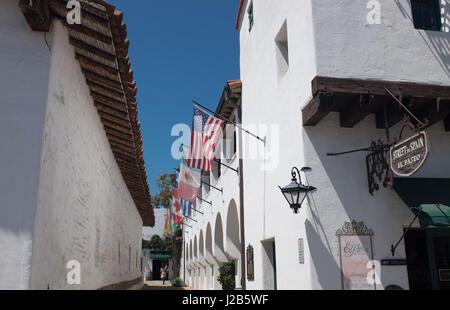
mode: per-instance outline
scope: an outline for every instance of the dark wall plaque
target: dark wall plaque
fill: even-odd
[[[298,239],[298,244],[299,258],[299,262],[300,264],[304,264],[305,260],[304,262],[304,242],[303,238],[299,238],[301,239]]]
[[[440,281],[444,282],[445,280],[445,282],[450,281],[450,269],[439,269],[439,277]]]
[[[392,171],[396,174],[400,176],[409,176],[415,173],[422,167],[426,160],[429,152],[427,136],[425,132],[421,132],[397,144],[390,149],[390,162]]]
[[[247,248],[247,278],[249,281],[253,281],[254,279],[254,251],[252,246],[250,244]]]

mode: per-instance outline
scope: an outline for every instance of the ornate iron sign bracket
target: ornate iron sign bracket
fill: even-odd
[[[380,189],[379,183],[382,183],[383,187],[392,186],[393,182],[392,174],[388,160],[389,156],[389,148],[380,140],[377,142],[372,142],[371,148],[373,152],[366,156],[366,163],[368,179],[369,193],[372,195]]]
[[[357,220],[353,220],[350,222],[345,222],[343,226],[337,230],[335,234],[336,236],[351,235],[369,235],[373,236],[374,234],[375,233],[371,229],[367,227],[363,221],[359,222],[355,221]]]

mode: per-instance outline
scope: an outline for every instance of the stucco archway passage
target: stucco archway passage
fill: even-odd
[[[240,259],[240,239],[239,220],[237,207],[235,201],[231,200],[228,208],[226,228],[226,246],[225,251],[228,256],[234,259]]]
[[[204,252],[204,239],[203,230],[201,230],[199,236],[199,259],[205,258],[204,257],[205,253]]]
[[[214,239],[213,254],[217,261],[222,262],[222,263],[228,261],[224,251],[224,238],[223,231],[222,218],[220,214],[221,213],[218,213],[216,218],[214,231]]]

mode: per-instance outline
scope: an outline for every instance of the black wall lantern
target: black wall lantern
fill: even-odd
[[[306,186],[302,184],[300,172],[297,167],[293,167],[291,172],[292,178],[292,182],[288,185],[282,188],[279,186],[282,193],[288,202],[290,206],[294,211],[295,214],[297,214],[308,193],[316,190],[316,188],[312,186]],[[304,167],[300,170],[303,172],[307,172],[311,171],[311,168],[307,167]],[[297,182],[297,174],[299,178],[300,183]]]

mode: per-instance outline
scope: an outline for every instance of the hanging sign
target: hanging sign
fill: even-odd
[[[376,286],[375,281],[369,281],[370,274],[372,270],[367,267],[373,265],[370,263],[373,259],[373,250],[372,241],[373,231],[365,226],[366,225],[362,222],[351,221],[353,222],[346,222],[343,227],[339,229],[336,233],[339,243],[339,253],[341,266],[342,286],[343,290],[376,290]]]
[[[421,132],[393,146],[390,150],[390,163],[392,171],[396,174],[400,176],[410,176],[416,172],[422,167],[426,160],[429,152],[427,136],[425,132]]]

